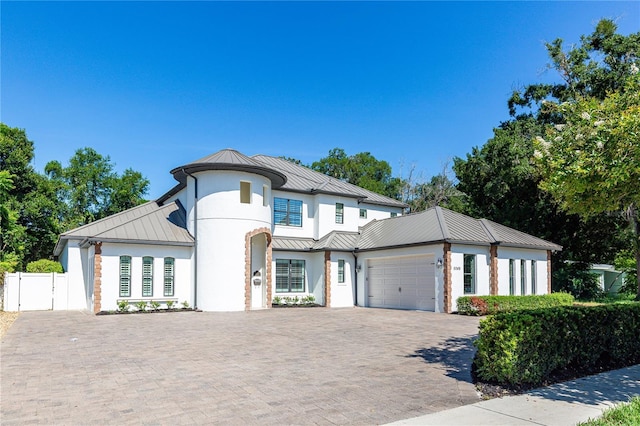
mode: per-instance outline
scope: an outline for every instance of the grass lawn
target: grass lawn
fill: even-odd
[[[577,426],[634,426],[640,424],[640,397],[633,397],[629,403],[621,404],[605,411],[602,417],[597,419],[586,421],[588,422],[580,423]]]

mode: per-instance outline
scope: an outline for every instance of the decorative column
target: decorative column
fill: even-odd
[[[93,279],[94,287],[93,291],[94,295],[94,313],[97,313],[101,311],[101,248],[102,242],[97,242],[94,246],[94,275]]]
[[[492,244],[490,248],[490,295],[498,295],[498,245]]]
[[[330,308],[331,304],[331,251],[325,251],[324,258],[324,272],[325,278],[324,282],[325,288],[325,306]]]
[[[444,280],[443,287],[444,304],[443,308],[445,313],[452,313],[452,284],[451,261],[451,244],[445,241],[443,251],[443,272]]]

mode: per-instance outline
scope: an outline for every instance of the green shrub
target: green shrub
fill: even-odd
[[[148,302],[143,300],[135,303],[135,305],[138,311],[146,311],[147,306]]]
[[[26,267],[26,272],[33,273],[52,273],[50,272],[64,273],[62,265],[58,262],[46,259],[40,259],[40,260],[29,262]]]
[[[167,309],[171,310],[171,308],[172,310],[175,303],[175,301],[169,300],[167,300],[166,303]]]
[[[155,311],[158,311],[161,305],[159,302],[153,300],[149,302],[151,309]]]
[[[512,385],[540,385],[555,372],[569,368],[587,372],[598,366],[616,367],[640,363],[640,340],[636,335],[640,325],[640,303],[625,304],[590,306],[565,306],[535,310],[500,313],[481,320],[479,337],[474,344],[478,348],[474,362],[477,375],[482,380]]]
[[[127,300],[121,300],[117,302],[119,312],[128,312],[130,308],[130,306]]]
[[[495,314],[501,312],[508,312],[517,310],[545,308],[559,306],[565,306],[573,304],[574,300],[572,295],[565,293],[553,293],[546,295],[508,296],[465,296],[457,299],[457,308],[459,314],[470,315],[484,315]]]
[[[591,300],[596,299],[602,296],[603,291],[600,287],[598,279],[598,275],[590,272],[590,264],[579,262],[574,263],[566,263],[557,268],[553,273],[553,291],[563,292],[567,292],[573,295],[576,299],[583,300]]]

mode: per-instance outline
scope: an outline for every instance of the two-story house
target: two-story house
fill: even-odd
[[[204,311],[236,311],[269,308],[275,296],[314,296],[317,303],[331,307],[364,306],[453,312],[456,298],[466,294],[542,294],[550,292],[550,259],[552,251],[562,249],[557,245],[487,220],[479,220],[438,207],[417,214],[403,215],[406,204],[322,174],[280,158],[258,155],[249,157],[229,148],[170,171],[179,183],[160,198],[62,234],[54,251],[69,275],[69,306],[94,312],[117,309],[118,301],[184,301]]]

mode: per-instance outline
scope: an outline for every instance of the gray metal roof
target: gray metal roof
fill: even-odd
[[[316,241],[312,238],[281,237],[274,236],[272,239],[272,248],[275,250],[298,251],[308,251],[312,249]]]
[[[302,166],[281,158],[262,155],[257,155],[250,157],[266,166],[280,171],[287,176],[287,181],[279,190],[308,193],[322,193],[333,194],[360,199],[363,203],[403,208],[408,206],[405,203],[359,187]]]
[[[332,231],[316,242],[313,247],[316,251],[317,250],[353,251],[357,244],[360,234],[356,232],[350,232]]]
[[[202,158],[186,165],[175,168],[171,171],[175,179],[182,183],[186,182],[186,177],[191,173],[212,170],[228,170],[243,171],[258,174],[266,177],[271,180],[273,188],[279,188],[286,182],[287,178],[284,174],[277,170],[267,166],[233,149],[224,149],[215,153]]]
[[[54,255],[59,255],[63,248],[63,241],[71,239],[93,241],[150,244],[177,245],[190,246],[194,244],[194,239],[186,229],[186,213],[178,201],[160,207],[154,200],[141,205],[61,234],[60,238],[54,250]]]
[[[504,246],[553,250],[562,250],[561,246],[514,229],[483,219],[479,220],[441,207],[434,207],[423,212],[370,222],[362,228],[361,234],[356,246],[358,250],[372,250],[402,246],[418,245],[441,242],[482,245],[498,244]]]

